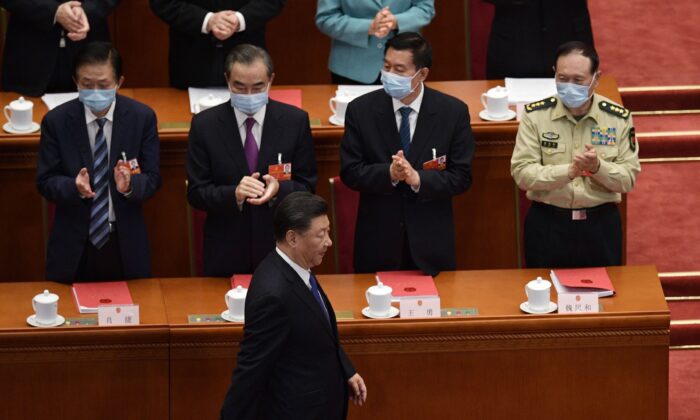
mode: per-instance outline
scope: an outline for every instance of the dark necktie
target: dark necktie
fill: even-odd
[[[320,294],[317,281],[313,273],[310,273],[309,281],[311,288],[311,292],[319,305],[327,320],[330,325],[330,320],[328,312]]]
[[[401,115],[401,121],[399,133],[402,146],[405,155],[409,152],[411,142],[410,129],[410,114],[412,110],[410,107],[405,106],[399,109]]]
[[[90,218],[89,233],[90,242],[99,250],[106,243],[109,238],[109,201],[108,174],[108,151],[106,139],[103,128],[106,121],[105,117],[96,120],[99,128],[95,138],[93,173],[93,190],[95,194],[92,203]]]
[[[246,136],[244,146],[245,154],[249,170],[251,174],[255,172],[257,167],[258,155],[259,150],[254,136],[252,130],[255,123],[255,118],[250,117],[245,120],[246,128]]]

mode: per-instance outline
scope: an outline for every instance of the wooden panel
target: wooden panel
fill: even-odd
[[[605,313],[585,315],[523,315],[517,306],[525,299],[523,288],[527,281],[539,275],[547,276],[546,270],[502,270],[442,273],[435,280],[444,307],[478,307],[479,317],[425,320],[368,320],[361,317],[360,309],[366,306],[363,291],[375,281],[372,275],[332,275],[319,278],[336,310],[351,310],[358,319],[338,322],[342,343],[357,370],[365,379],[369,393],[367,404],[361,408],[351,407],[349,418],[376,419],[403,418],[517,418],[522,412],[541,413],[541,418],[665,418],[668,402],[668,330],[670,317],[655,269],[651,267],[609,267],[608,271],[618,292],[617,297],[604,299]],[[242,334],[241,325],[184,324],[188,313],[217,313],[223,309],[222,296],[230,284],[224,279],[193,279],[161,279],[161,285],[171,328],[171,408],[174,418],[216,417],[229,382]],[[192,377],[199,384],[217,384],[212,388],[191,386]],[[580,399],[585,393],[587,404],[581,406]],[[517,399],[502,397],[516,395]]]

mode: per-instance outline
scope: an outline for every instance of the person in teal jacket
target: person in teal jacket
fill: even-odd
[[[380,84],[379,76],[382,67],[386,42],[399,32],[415,32],[430,23],[435,15],[434,0],[318,0],[315,22],[321,32],[331,37],[332,43],[329,61],[332,83],[337,84]]]

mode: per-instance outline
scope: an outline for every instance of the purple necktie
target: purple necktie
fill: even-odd
[[[249,170],[251,174],[255,172],[257,167],[258,155],[259,150],[254,136],[252,130],[255,123],[255,118],[250,117],[245,120],[246,128],[246,136],[244,146],[245,154]]]

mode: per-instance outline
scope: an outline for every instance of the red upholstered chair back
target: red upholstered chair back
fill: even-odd
[[[526,268],[524,246],[524,228],[525,218],[532,202],[526,197],[526,191],[521,190],[516,186],[517,193],[516,206],[518,221],[517,225],[518,233],[518,252],[519,268]]]
[[[353,267],[354,241],[356,222],[359,202],[359,193],[351,189],[344,184],[339,177],[329,178],[331,197],[331,210],[333,225],[332,233],[334,245],[333,246],[336,269],[336,273],[353,273]]]
[[[207,215],[206,212],[192,208],[188,202],[187,207],[188,244],[189,250],[189,256],[190,276],[203,276],[203,230]],[[186,190],[187,188],[187,181],[185,181]]]

